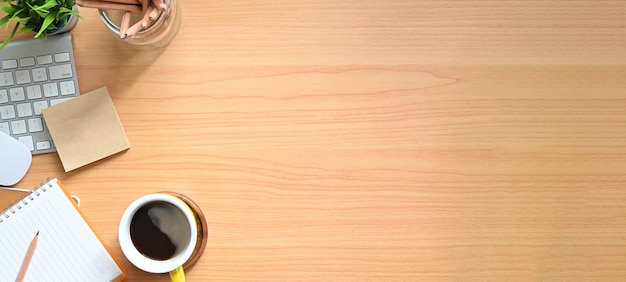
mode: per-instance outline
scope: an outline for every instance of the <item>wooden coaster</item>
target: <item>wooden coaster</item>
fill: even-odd
[[[206,246],[208,238],[208,229],[206,219],[199,206],[192,200],[188,197],[182,194],[176,192],[168,191],[164,191],[160,193],[170,194],[177,197],[184,201],[191,209],[195,215],[197,227],[197,240],[195,248],[190,257],[183,266],[184,270],[190,269],[199,259],[202,255]]]

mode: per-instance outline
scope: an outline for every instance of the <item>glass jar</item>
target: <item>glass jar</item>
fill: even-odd
[[[151,22],[146,28],[141,30],[135,34],[122,39],[130,45],[145,49],[155,49],[168,45],[178,32],[182,18],[182,13],[180,0],[163,0],[169,9],[160,13],[158,17]],[[99,14],[101,19],[107,28],[118,38],[120,38],[120,28],[124,11],[99,9]],[[142,16],[140,13],[133,13],[131,16],[131,25],[141,20]]]

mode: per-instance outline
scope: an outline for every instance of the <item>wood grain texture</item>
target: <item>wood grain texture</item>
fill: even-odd
[[[117,243],[117,226],[124,209],[138,196],[168,189],[190,196],[203,208],[209,227],[209,244],[198,264],[187,272],[189,281],[316,281],[534,280],[622,281],[626,274],[626,72],[626,1],[313,1],[215,1],[185,0],[181,31],[165,50],[138,53],[108,33],[93,10],[81,9],[84,19],[74,31],[79,80],[82,93],[107,85],[133,148],[129,151],[70,173],[64,173],[56,153],[35,157],[33,167],[20,186],[32,186],[49,176],[61,178],[70,192],[81,196],[85,213],[131,274],[128,281],[167,281],[169,277],[143,273],[126,262]]]

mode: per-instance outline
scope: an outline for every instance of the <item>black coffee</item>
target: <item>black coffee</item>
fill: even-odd
[[[139,252],[148,257],[157,260],[166,260],[175,256],[179,247],[182,248],[189,242],[180,242],[189,237],[189,226],[183,213],[176,207],[166,202],[154,202],[140,208],[134,215],[131,221],[130,228],[130,235],[133,244]]]

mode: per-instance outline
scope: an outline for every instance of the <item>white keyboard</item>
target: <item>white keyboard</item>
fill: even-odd
[[[66,33],[61,35],[48,36],[47,40],[41,39],[29,39],[10,42],[4,49],[0,50],[0,130],[14,137],[28,148],[32,154],[38,154],[57,151],[55,147],[42,115],[42,110],[80,95],[75,66],[71,33]]]

